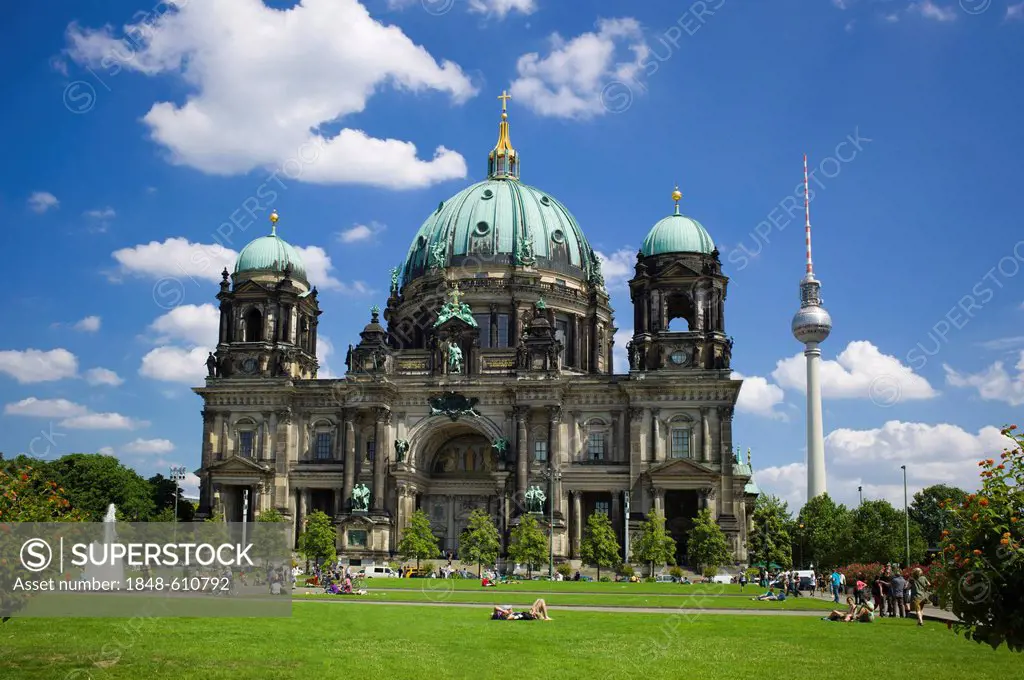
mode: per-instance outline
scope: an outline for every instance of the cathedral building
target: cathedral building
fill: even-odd
[[[727,536],[737,562],[747,561],[746,543],[756,493],[749,463],[733,451],[732,422],[741,382],[730,377],[732,342],[725,329],[726,278],[712,238],[699,222],[680,213],[678,189],[673,212],[653,225],[643,242],[630,283],[634,334],[627,345],[629,365],[613,371],[614,315],[597,256],[570,210],[552,195],[520,181],[520,156],[511,144],[504,96],[498,141],[489,154],[487,177],[436,206],[414,235],[403,265],[391,271],[390,293],[383,313],[375,306],[358,342],[348,346],[345,378],[317,379],[316,341],[322,310],[297,251],[279,236],[275,212],[270,233],[247,244],[220,285],[220,334],[205,386],[194,390],[204,399],[200,516],[222,513],[228,521],[252,520],[261,512],[274,507],[292,523],[296,539],[308,514],[320,510],[334,518],[341,561],[360,565],[393,557],[402,531],[416,510],[427,513],[441,550],[456,554],[471,510],[486,509],[506,543],[522,514],[532,512],[551,533],[556,559],[577,559],[586,519],[595,511],[608,514],[624,548],[651,510],[662,512],[677,543],[677,560],[686,565],[686,538],[698,510],[708,508]]]

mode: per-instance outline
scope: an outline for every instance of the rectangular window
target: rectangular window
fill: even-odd
[[[486,349],[491,347],[490,342],[491,336],[490,332],[491,320],[491,315],[488,313],[484,313],[480,314],[474,314],[473,317],[479,327],[479,342],[481,348]]]
[[[510,347],[509,340],[509,314],[497,314],[498,334],[498,342],[497,347],[502,348]]]
[[[595,507],[594,512],[607,515],[610,515],[610,503],[607,501],[595,501]]]
[[[372,462],[374,460],[375,452],[375,440],[369,440],[366,445],[367,455],[367,459]]]
[[[319,460],[328,460],[332,458],[332,434],[328,432],[321,432],[316,434],[315,458]]]
[[[239,434],[239,455],[246,458],[252,458],[254,454],[255,435],[255,431],[241,431]]]
[[[605,457],[605,436],[604,432],[591,432],[588,436],[588,460],[593,461],[603,461]]]
[[[671,450],[670,454],[672,458],[690,458],[690,430],[687,428],[673,428],[671,431]]]
[[[547,462],[548,457],[547,441],[535,441],[535,461],[540,462]]]
[[[348,533],[348,547],[367,547],[367,531],[363,530],[350,530]]]

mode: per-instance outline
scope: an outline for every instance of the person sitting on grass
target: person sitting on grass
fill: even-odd
[[[823,618],[823,620],[848,622],[852,620],[856,613],[857,607],[853,597],[848,596],[846,599],[847,605],[846,611],[832,610],[828,616]]]
[[[780,589],[777,594],[773,588],[769,588],[768,592],[760,596],[751,599],[753,600],[760,601],[785,601],[786,595],[784,591]]]
[[[495,587],[498,585],[493,581],[486,575],[481,579],[481,587]]]
[[[870,599],[865,599],[863,603],[858,607],[852,619],[844,619],[850,621],[855,620],[859,622],[872,623],[875,618],[875,607],[874,602]]]

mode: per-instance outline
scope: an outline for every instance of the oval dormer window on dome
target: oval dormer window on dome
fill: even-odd
[[[557,244],[565,243],[565,237],[564,233],[560,230],[555,230],[551,235],[551,240]]]
[[[542,195],[539,200],[540,200],[540,203],[546,206],[550,206],[551,202],[547,195]]]
[[[485,221],[481,221],[476,224],[474,231],[474,235],[479,236],[484,236],[489,233],[490,229],[489,224]]]
[[[482,193],[482,200],[488,200],[492,198],[493,198],[494,194],[492,190],[490,189],[485,189]]]

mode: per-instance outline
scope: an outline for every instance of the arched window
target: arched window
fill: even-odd
[[[666,330],[674,332],[685,332],[690,330],[695,327],[694,318],[694,307],[693,303],[688,296],[681,294],[667,296],[666,301]]]
[[[244,418],[237,422],[235,427],[236,431],[236,455],[246,458],[252,459],[257,457],[258,453],[258,441],[257,437],[258,431],[258,426],[252,419]]]
[[[258,308],[253,307],[245,314],[245,342],[260,342],[263,338],[263,316]]]
[[[677,416],[670,421],[669,434],[669,457],[673,459],[688,458],[692,458],[692,427],[693,421],[684,416]]]

